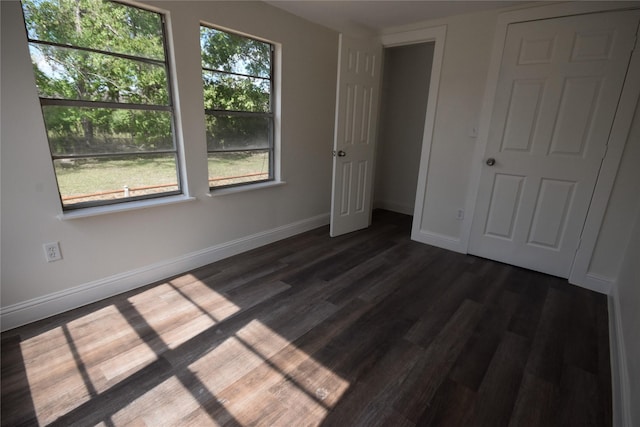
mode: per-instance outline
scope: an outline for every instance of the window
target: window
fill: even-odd
[[[208,157],[209,185],[211,189],[274,180],[273,50],[273,45],[265,42],[215,29],[201,25],[200,33]]]
[[[31,56],[54,168],[63,208],[67,210],[181,193],[178,155],[174,134],[174,119],[163,15],[157,13],[105,0],[22,0]]]

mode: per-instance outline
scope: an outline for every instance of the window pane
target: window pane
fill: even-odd
[[[124,158],[92,158],[55,160],[54,165],[62,200],[65,207],[84,202],[90,202],[103,201],[179,191],[176,158],[174,154],[160,155],[136,156]]]
[[[35,74],[40,96],[46,98],[72,99],[143,104],[168,105],[167,77],[164,65],[157,65],[95,53],[68,48],[62,48],[31,43],[30,50],[32,61],[36,70]]]
[[[59,190],[65,208],[76,208],[171,194],[181,194],[177,155],[173,132],[174,126],[169,77],[165,57],[164,22],[161,14],[106,0],[22,0],[26,27],[30,41],[29,46]]]
[[[272,78],[271,64],[272,46],[267,43],[201,26],[200,38],[203,69],[204,104],[206,121],[207,146],[209,154],[209,177],[210,187],[220,187],[273,179],[273,108],[271,104]]]
[[[270,179],[269,155],[269,151],[245,151],[243,152],[221,153],[209,153],[209,183],[210,187],[216,187],[256,181],[262,181]]]
[[[216,70],[269,78],[271,66],[271,44],[244,37],[206,27],[201,27],[200,38],[203,67]]]
[[[156,13],[117,3],[99,0],[23,0],[23,7],[28,34],[31,39],[74,46],[90,48],[160,60],[164,60],[163,36],[161,16]]]
[[[221,73],[203,71],[205,109],[259,112],[270,112],[270,81],[262,79],[232,75]]]
[[[209,151],[218,150],[236,150],[270,148],[270,117],[264,117],[228,115],[224,116],[212,115],[206,115],[206,121],[207,145]]]
[[[90,108],[57,106],[43,106],[44,117],[51,151],[54,156],[124,153],[133,153],[142,151],[173,150],[174,146],[171,123],[171,113],[164,111],[154,111],[123,109]]]

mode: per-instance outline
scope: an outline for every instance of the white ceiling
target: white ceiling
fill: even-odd
[[[384,29],[454,15],[511,6],[523,1],[465,1],[459,0],[441,1],[419,0],[408,1],[402,0],[343,0],[339,1],[331,0],[264,0],[269,4],[311,21],[338,31],[344,31],[359,29],[380,33]]]

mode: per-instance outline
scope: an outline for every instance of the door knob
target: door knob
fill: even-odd
[[[495,159],[493,158],[489,158],[486,160],[486,164],[489,166],[493,166],[495,163]]]
[[[340,151],[337,151],[337,154],[334,150],[334,155],[337,155],[339,157],[344,157],[346,156],[346,152],[342,150],[338,150]]]

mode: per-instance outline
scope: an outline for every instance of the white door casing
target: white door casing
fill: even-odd
[[[380,84],[382,46],[374,39],[357,39],[340,34],[339,46],[336,119],[335,127],[330,235],[336,236],[368,227],[371,221],[374,164],[377,116]]]
[[[589,207],[627,69],[638,23],[639,12],[624,11],[509,24],[502,59],[484,160],[494,158],[495,166],[485,165],[482,170],[469,244],[469,253],[563,277],[568,277]]]

